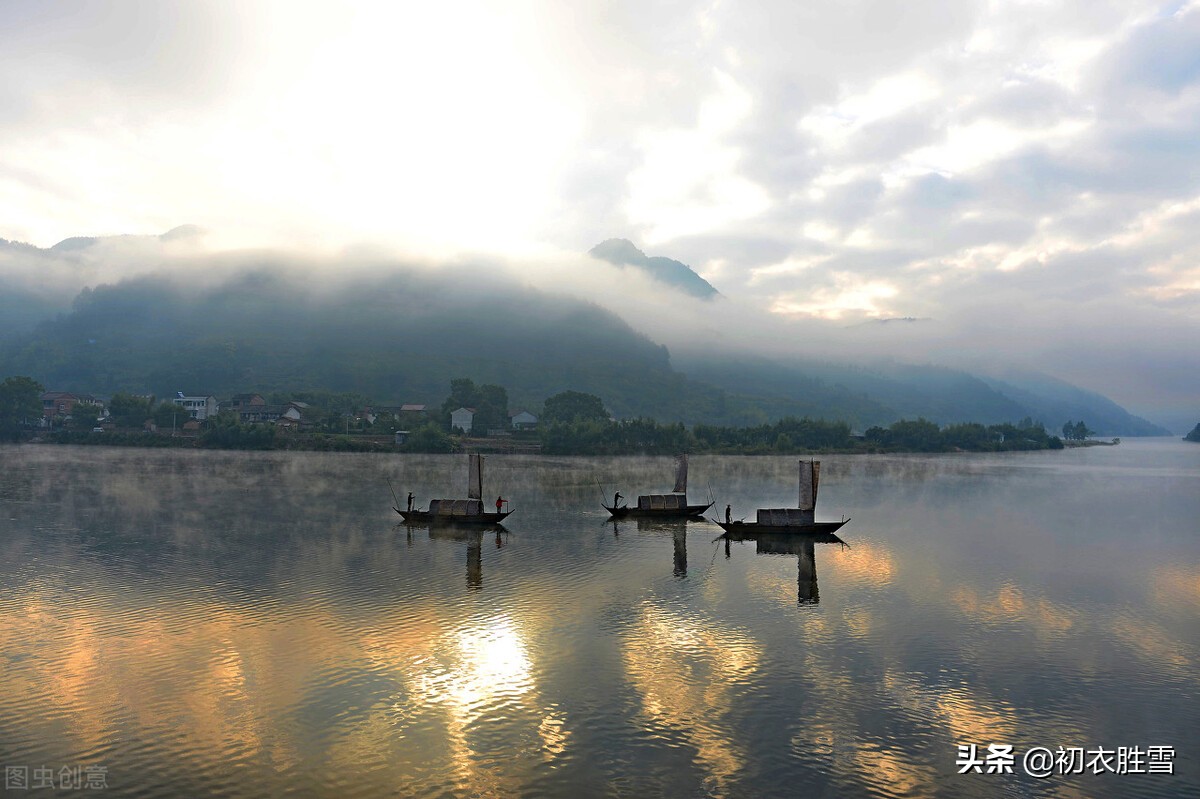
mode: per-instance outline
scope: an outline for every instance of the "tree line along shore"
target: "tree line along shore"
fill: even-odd
[[[284,430],[271,424],[241,422],[236,414],[223,412],[204,420],[195,430],[153,428],[142,420],[171,420],[172,405],[130,395],[115,395],[109,403],[113,421],[103,429],[61,422],[56,429],[42,427],[41,386],[27,377],[16,377],[0,382],[0,436],[7,440],[55,444],[267,450],[440,453],[468,451],[535,452],[557,455],[619,455],[693,453],[756,455],[827,453],[986,452],[1063,449],[1064,439],[1049,433],[1041,422],[1028,418],[1004,424],[960,423],[942,426],[925,419],[903,420],[857,432],[845,421],[789,417],[754,426],[738,427],[698,424],[690,427],[641,418],[618,420],[611,418],[600,397],[571,390],[546,399],[536,429],[511,431],[487,436],[470,435],[450,424],[454,408],[479,406],[478,414],[504,419],[508,399],[502,386],[477,386],[468,378],[452,380],[450,395],[439,409],[397,438],[399,420],[382,414],[371,421],[351,414],[332,406],[354,405],[362,398],[333,395],[324,398],[330,407],[313,415],[326,421],[321,426]],[[1067,422],[1062,428],[1069,445],[1086,442],[1090,432],[1084,423]]]

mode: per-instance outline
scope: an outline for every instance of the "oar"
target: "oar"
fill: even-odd
[[[385,479],[389,487],[389,489],[392,494],[394,501],[394,510],[398,513],[400,513],[399,506],[398,508],[399,502],[398,497],[395,492],[390,481],[390,478],[385,475]]]

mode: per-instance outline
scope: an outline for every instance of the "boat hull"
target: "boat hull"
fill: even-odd
[[[499,513],[484,513],[468,515],[456,515],[436,514],[425,511],[403,511],[394,508],[406,524],[416,524],[432,526],[472,526],[479,527],[499,524],[514,511],[510,511]]]
[[[769,525],[750,522],[714,522],[726,532],[737,535],[776,534],[813,535],[833,534],[851,520],[846,519],[838,522],[816,522],[807,524],[789,525]]]
[[[713,503],[702,505],[690,505],[678,508],[641,509],[627,506],[615,507],[604,506],[613,519],[636,518],[667,519],[683,519],[703,516],[703,513],[711,507]]]

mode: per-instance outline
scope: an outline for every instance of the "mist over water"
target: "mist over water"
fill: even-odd
[[[796,795],[957,796],[1025,795],[1154,796],[1196,794],[1200,617],[1200,448],[1174,440],[1145,440],[1083,450],[988,455],[824,456],[817,519],[852,518],[840,534],[848,546],[723,544],[714,524],[608,523],[600,497],[666,491],[673,477],[670,458],[487,457],[484,496],[503,495],[515,511],[504,532],[434,532],[396,526],[388,484],[418,501],[466,494],[465,457],[166,451],[25,446],[0,448],[0,761],[33,768],[101,764],[112,796],[411,795]],[[1022,776],[956,773],[957,745],[1176,747],[1175,775]],[[711,496],[737,518],[797,501],[795,457],[692,457],[689,497]]]

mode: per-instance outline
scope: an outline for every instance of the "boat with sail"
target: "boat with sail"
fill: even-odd
[[[756,522],[733,521],[728,518],[724,522],[712,520],[727,532],[743,534],[769,533],[788,534],[833,534],[850,520],[845,518],[834,522],[819,522],[815,520],[815,507],[819,485],[820,461],[802,459],[799,463],[799,502],[797,508],[757,509]]]
[[[464,499],[432,499],[425,510],[413,509],[403,510],[397,506],[392,507],[403,519],[405,523],[437,525],[489,525],[498,524],[514,511],[510,510],[485,511],[482,495],[483,456],[479,454],[469,454],[468,498]]]
[[[686,454],[676,455],[675,461],[676,471],[674,488],[670,493],[644,495],[638,496],[636,505],[620,505],[618,501],[620,494],[614,496],[613,506],[601,504],[610,514],[613,519],[633,518],[682,519],[694,517],[702,518],[704,512],[712,506],[712,501],[705,504],[687,504],[688,458]]]

